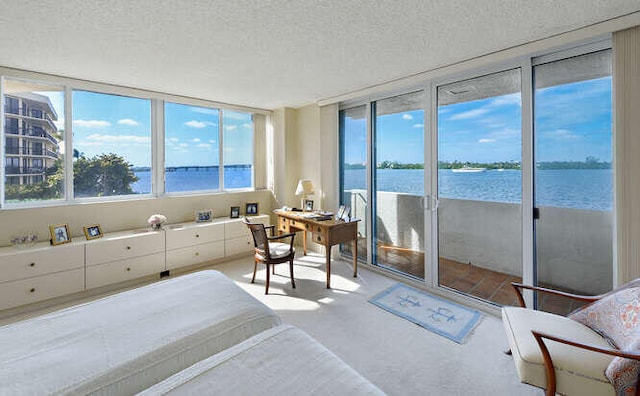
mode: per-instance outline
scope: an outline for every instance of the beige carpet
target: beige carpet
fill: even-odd
[[[208,267],[223,272],[249,293],[276,311],[286,323],[300,327],[323,344],[384,391],[392,395],[543,395],[541,389],[519,383],[512,359],[503,353],[508,346],[500,318],[486,314],[462,346],[368,303],[368,299],[396,282],[396,281],[362,267],[357,279],[352,277],[352,268],[347,262],[339,260],[332,262],[332,290],[325,287],[324,257],[316,254],[297,258],[295,267],[296,289],[291,288],[286,264],[277,266],[276,275],[271,277],[270,295],[264,295],[264,267],[258,273],[255,284],[250,283],[253,267],[252,256]],[[1,318],[0,325],[9,323],[103,296],[102,294]]]
[[[362,268],[357,279],[353,278],[351,266],[344,261],[334,261],[332,268],[332,290],[325,288],[324,256],[312,255],[298,257],[295,268],[296,289],[291,288],[286,265],[276,266],[276,275],[271,278],[270,295],[264,296],[264,268],[258,272],[255,285],[250,283],[253,266],[251,257],[213,266],[235,280],[238,285],[276,311],[286,323],[300,327],[326,346],[388,394],[393,395],[543,395],[540,389],[519,383],[511,357],[502,352],[508,348],[501,320],[497,317],[485,313],[482,321],[462,346],[367,303],[368,299],[396,282],[377,273]]]

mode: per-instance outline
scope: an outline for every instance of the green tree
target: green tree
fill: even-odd
[[[74,190],[76,196],[107,196],[132,194],[133,192],[131,185],[138,180],[132,169],[132,165],[125,161],[125,159],[115,154],[111,153],[109,154],[103,154],[90,158],[80,155],[74,163]]]

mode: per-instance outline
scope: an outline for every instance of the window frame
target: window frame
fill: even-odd
[[[227,104],[204,99],[191,98],[164,93],[62,77],[21,70],[0,67],[0,155],[6,159],[5,126],[5,79],[58,86],[64,94],[64,115],[60,114],[64,119],[64,146],[65,152],[73,153],[73,113],[73,92],[77,90],[149,100],[151,104],[151,192],[147,194],[136,194],[101,197],[89,197],[75,198],[73,192],[73,155],[65,155],[64,166],[65,181],[64,196],[60,199],[5,203],[5,185],[9,185],[6,180],[5,163],[0,166],[0,210],[60,206],[84,203],[141,200],[165,197],[223,194],[229,192],[256,191],[256,129],[255,118],[256,114],[271,117],[271,110]],[[164,110],[165,102],[201,107],[219,109],[220,118],[225,110],[236,111],[251,114],[253,122],[251,186],[246,188],[224,189],[223,176],[224,170],[221,164],[220,169],[221,176],[219,190],[197,190],[185,192],[166,192],[164,180],[165,173]],[[218,134],[220,138],[220,164],[224,163],[222,133],[222,123],[220,122]]]

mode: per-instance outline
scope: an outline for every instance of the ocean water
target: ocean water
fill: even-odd
[[[217,169],[197,170],[190,170],[180,169],[173,172],[166,172],[165,176],[166,192],[181,192],[211,190],[217,190],[220,186],[219,173]],[[244,188],[252,187],[252,172],[250,168],[226,168],[224,173],[225,189]],[[139,179],[132,187],[135,193],[150,193],[151,189],[151,171],[136,171],[135,174]]]
[[[568,169],[566,170],[537,170],[535,184],[535,205],[598,210],[612,210],[613,171],[609,169]],[[522,196],[522,176],[520,170],[489,170],[477,173],[455,173],[450,170],[439,169],[438,174],[438,197],[443,198],[463,199],[498,202],[520,203]],[[403,192],[418,195],[424,195],[424,171],[419,169],[376,169],[377,191]],[[345,170],[345,189],[366,189],[365,170]]]
[[[537,170],[535,184],[535,205],[540,206],[552,206],[581,209],[604,210],[612,210],[613,173],[611,169],[568,169],[566,170]],[[490,170],[478,173],[458,173],[440,169],[438,173],[438,197],[499,202],[520,203],[522,195],[522,182],[520,170]],[[378,191],[400,192],[424,196],[424,171],[419,169],[376,169]],[[168,192],[192,191],[218,189],[219,181],[217,170],[186,171],[166,172],[166,184]],[[251,187],[251,169],[234,169],[225,169],[225,177],[226,189]],[[345,170],[345,189],[366,189],[365,169]],[[151,189],[151,176],[149,171],[135,172],[140,180],[133,185],[134,191],[138,193],[149,193]]]

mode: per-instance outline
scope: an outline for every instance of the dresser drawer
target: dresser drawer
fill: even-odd
[[[124,260],[137,257],[150,255],[164,251],[165,247],[165,232],[147,232],[143,233],[133,233],[121,236],[86,242],[86,262],[87,266],[91,266],[113,261]]]
[[[182,227],[171,226],[166,229],[166,246],[167,250],[171,250],[211,242],[224,240],[225,234],[225,227],[223,223],[210,223],[208,224],[182,226]]]
[[[167,263],[166,268],[170,270],[171,269],[193,265],[224,257],[225,249],[224,241],[218,241],[209,243],[173,250],[167,251],[166,258]]]
[[[248,236],[233,238],[225,240],[225,256],[232,256],[240,254],[247,254],[254,251],[253,250],[254,245],[252,237],[249,234]]]
[[[229,239],[244,236],[250,233],[248,228],[241,219],[236,220],[225,222],[225,239]],[[260,215],[258,216],[251,216],[250,221],[254,223],[261,223],[269,226],[269,215]]]
[[[0,284],[0,309],[4,309],[37,302],[64,295],[83,291],[85,287],[85,273],[84,268],[82,268],[19,280]]]
[[[35,250],[10,252],[5,254],[0,254],[0,282],[4,282],[33,277],[73,269],[84,267],[84,247],[81,245],[61,245],[63,246],[47,247]]]
[[[127,260],[118,261],[87,267],[86,280],[87,289],[90,289],[110,284],[131,280],[148,275],[157,274],[165,270],[165,253],[157,253],[150,255]]]

